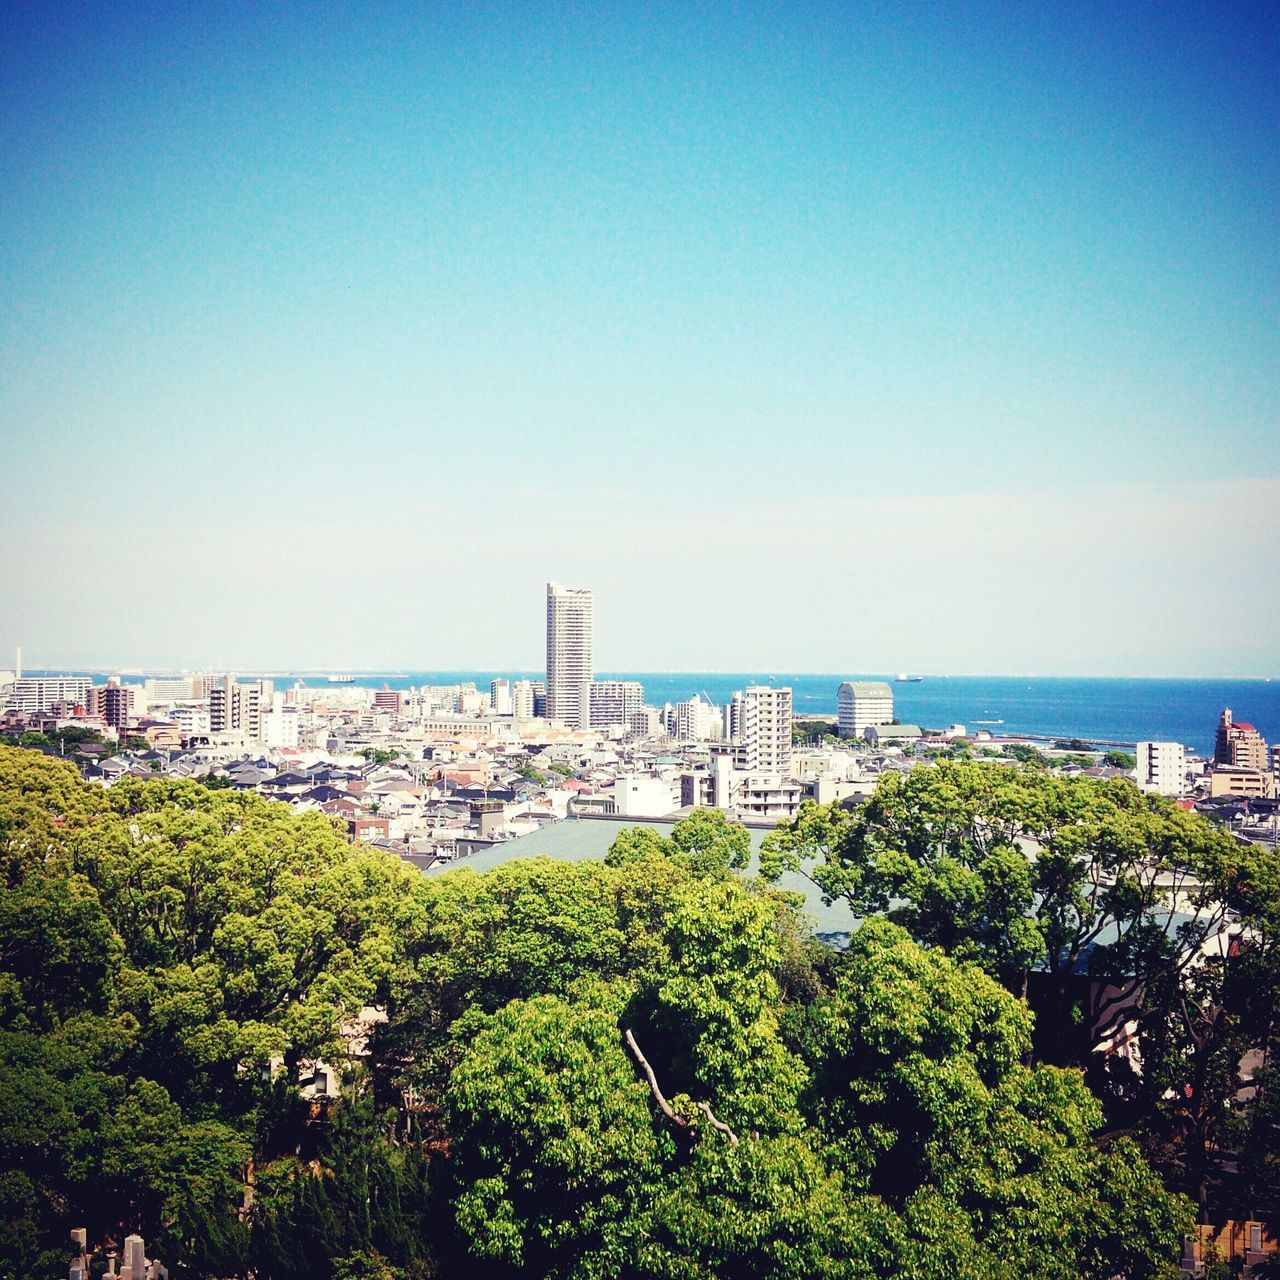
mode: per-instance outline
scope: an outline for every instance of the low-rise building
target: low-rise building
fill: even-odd
[[[1135,776],[1138,787],[1144,791],[1174,797],[1184,794],[1187,770],[1185,749],[1180,743],[1168,742],[1143,741],[1136,744],[1135,755]]]
[[[681,808],[720,808],[732,816],[744,819],[781,821],[794,817],[805,797],[804,785],[781,773],[734,768],[735,755],[719,750],[710,756],[709,767],[688,770],[680,776]]]
[[[1271,798],[1275,793],[1275,778],[1270,771],[1228,766],[1214,767],[1210,775],[1210,798],[1229,796]]]
[[[920,726],[905,724],[868,725],[864,732],[867,741],[879,746],[900,746],[916,742],[922,738],[923,734]]]
[[[645,818],[662,817],[672,813],[681,803],[679,789],[672,781],[655,776],[631,774],[622,774],[617,777],[614,788],[617,815],[632,818]]]

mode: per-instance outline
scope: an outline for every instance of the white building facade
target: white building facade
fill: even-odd
[[[749,686],[736,697],[738,728],[735,744],[735,756],[740,769],[753,772],[787,774],[791,757],[793,708],[791,687]]]
[[[644,704],[643,684],[636,681],[606,680],[593,682],[590,687],[589,700],[589,724],[595,728],[606,728],[617,725],[629,726],[632,715],[639,711]]]
[[[510,688],[511,714],[518,719],[532,719],[535,714],[535,690],[533,681],[523,679],[513,682]]]
[[[1185,749],[1181,743],[1146,741],[1136,743],[1136,780],[1140,790],[1175,797],[1180,796],[1185,792],[1186,776],[1186,760]]]
[[[869,727],[890,724],[894,719],[893,691],[887,683],[875,681],[847,681],[840,684],[837,694],[837,726],[839,737],[864,738]]]
[[[696,694],[689,700],[676,704],[673,710],[672,736],[681,741],[701,742],[719,734],[712,735],[712,722],[717,710],[712,704],[703,700]]]
[[[83,677],[23,677],[16,679],[7,686],[5,693],[5,708],[28,714],[34,714],[48,711],[59,703],[86,705],[89,701],[92,684],[90,679]]]
[[[590,728],[591,690],[594,673],[594,597],[590,590],[568,588],[558,583],[548,582],[547,590],[546,645],[547,649],[546,716],[573,728]]]
[[[619,816],[632,818],[661,817],[671,813],[680,805],[679,785],[670,780],[650,775],[620,774],[614,785],[616,812]]]
[[[495,679],[490,682],[490,708],[496,715],[512,715],[512,696],[510,682],[505,679]]]

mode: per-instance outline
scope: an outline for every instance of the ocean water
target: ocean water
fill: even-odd
[[[1224,707],[1231,707],[1236,720],[1253,723],[1270,743],[1280,739],[1280,680],[1168,679],[929,676],[919,683],[892,683],[897,719],[935,729],[961,722],[971,731],[985,725],[994,732],[1039,734],[1128,744],[1145,739],[1178,741],[1201,753],[1212,751],[1215,726]],[[835,714],[837,688],[842,679],[890,679],[883,674],[814,675],[778,671],[749,673],[601,672],[600,678],[636,679],[643,683],[649,704],[683,701],[696,693],[722,706],[736,690],[754,683],[791,686],[796,714]],[[541,678],[541,673],[510,671],[353,672],[355,685],[401,689],[427,684],[449,684],[472,681],[485,690],[492,678]],[[269,672],[282,688],[299,679],[308,686],[325,687],[325,676]],[[101,683],[106,674],[89,672]]]
[[[1231,707],[1236,720],[1252,722],[1270,743],[1280,738],[1280,681],[1089,678],[929,676],[919,683],[897,683],[885,674],[855,677],[777,672],[753,675],[695,675],[641,674],[629,677],[643,681],[648,702],[682,701],[696,691],[720,705],[747,683],[773,683],[792,687],[795,714],[835,714],[838,683],[847,678],[889,679],[894,695],[895,714],[900,721],[939,729],[959,722],[972,731],[984,721],[1003,721],[986,726],[994,732],[1039,734],[1128,743],[1144,740],[1176,740],[1200,752],[1212,751],[1215,728],[1223,707]]]
[[[599,678],[634,679],[643,683],[647,702],[657,705],[685,700],[695,693],[722,706],[735,691],[753,683],[791,686],[795,715],[835,714],[838,684],[845,679],[889,679],[895,698],[895,713],[900,721],[935,729],[961,722],[971,731],[984,726],[997,733],[1027,733],[1123,743],[1150,740],[1178,741],[1201,753],[1212,751],[1215,728],[1223,707],[1230,707],[1236,720],[1253,723],[1270,743],[1280,738],[1280,681],[1257,680],[929,676],[919,683],[897,683],[888,675],[815,675],[778,671],[750,673],[600,672]],[[416,672],[356,676],[356,683],[378,687],[384,683],[393,688],[471,680],[484,689],[492,678],[541,678],[540,673],[474,672]],[[306,684],[325,684],[323,677],[305,680]]]

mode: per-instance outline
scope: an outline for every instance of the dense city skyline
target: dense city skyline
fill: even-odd
[[[1280,122],[1274,6],[808,6],[745,11],[664,5],[579,12],[526,9],[171,11],[10,7],[0,18],[6,200],[0,210],[0,425],[7,490],[0,511],[0,654],[24,644],[33,664],[537,668],[536,596],[547,577],[592,584],[600,602],[599,655],[610,669],[1031,671],[1056,674],[1276,675],[1280,617],[1280,382],[1275,301],[1280,294]]]

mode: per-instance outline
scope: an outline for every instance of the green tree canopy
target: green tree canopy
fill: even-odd
[[[1122,791],[1056,793],[1047,773],[1010,792],[983,776],[939,773],[940,791],[911,779],[884,787],[870,815],[811,807],[770,846],[773,868],[792,860],[863,906],[880,901],[902,921],[867,920],[842,954],[817,945],[791,896],[747,875],[747,833],[716,812],[619,836],[606,862],[565,864],[539,859],[425,878],[382,852],[348,843],[329,820],[241,793],[164,779],[88,787],[61,761],[0,748],[0,1191],[0,1267],[25,1275],[60,1271],[67,1227],[84,1224],[98,1246],[138,1229],[179,1278],[424,1280],[431,1275],[892,1280],[892,1276],[1136,1280],[1165,1274],[1189,1215],[1127,1140],[1097,1144],[1104,1113],[1079,1070],[1027,1063],[1033,1024],[1011,977],[1027,943],[1010,929],[1019,910],[1049,947],[1040,871],[1019,840],[1034,819],[1048,858],[1093,847],[1068,831],[1082,823],[1118,866],[1154,821],[1203,872],[1228,850]],[[1263,867],[1237,871],[1234,902],[1271,900]],[[1242,954],[1258,967],[1271,963],[1260,933]],[[313,1093],[323,1063],[342,1088]],[[1270,1114],[1260,1105],[1247,1121],[1263,1134]]]

